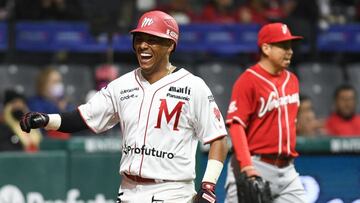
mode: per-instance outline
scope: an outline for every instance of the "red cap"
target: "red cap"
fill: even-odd
[[[131,31],[132,34],[139,32],[150,34],[155,36],[172,40],[177,44],[179,34],[179,30],[178,25],[174,18],[166,13],[165,13],[161,11],[150,11],[145,13],[141,16],[141,17],[138,23],[137,28]]]
[[[273,43],[291,40],[295,40],[302,39],[304,38],[301,36],[293,36],[290,31],[286,24],[280,23],[272,23],[270,24],[264,25],[260,30],[258,34],[258,46],[260,46],[264,43]]]

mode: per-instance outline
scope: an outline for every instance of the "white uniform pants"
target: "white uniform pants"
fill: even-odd
[[[288,166],[283,168],[279,168],[273,165],[260,161],[258,157],[252,157],[253,164],[255,168],[264,179],[270,182],[271,193],[274,198],[273,203],[305,203],[305,191],[299,177],[299,175],[296,171],[293,163]],[[238,203],[237,190],[235,182],[235,178],[233,173],[233,169],[231,165],[231,161],[229,161],[227,173],[227,177],[225,185],[226,194],[225,203]]]
[[[151,183],[141,183],[135,182],[129,179],[125,176],[122,176],[122,182],[119,189],[119,198],[121,203],[191,203],[193,198],[196,193],[194,183],[193,181],[181,182],[173,182]]]

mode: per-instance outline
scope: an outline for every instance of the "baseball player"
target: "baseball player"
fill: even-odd
[[[88,128],[97,133],[107,130],[119,123],[122,131],[122,156],[120,166],[122,181],[119,189],[118,202],[145,203],[157,202],[168,203],[196,202],[207,203],[216,201],[215,190],[215,185],[222,169],[227,152],[225,137],[227,133],[224,121],[208,87],[203,80],[195,76],[183,68],[173,66],[169,61],[169,57],[176,47],[178,41],[179,31],[177,23],[171,15],[158,11],[151,11],[142,15],[138,23],[137,28],[131,31],[133,35],[133,47],[140,67],[116,79],[98,92],[85,104],[79,106],[77,111],[67,113],[46,115],[42,113],[32,112],[25,115],[20,124],[24,131],[28,131],[32,128],[42,127],[65,132],[73,132]],[[195,168],[195,155],[199,139],[203,143],[210,144],[209,158],[201,187],[196,195],[194,188]]]
[[[258,33],[258,45],[260,49],[260,59],[257,64],[250,67],[238,78],[233,87],[232,96],[226,121],[233,144],[234,154],[228,168],[228,174],[225,187],[227,191],[225,203],[236,203],[241,202],[240,197],[244,196],[241,191],[237,190],[235,182],[236,178],[234,175],[237,169],[249,178],[261,178],[270,183],[271,197],[271,202],[278,203],[290,203],[288,202],[300,203],[305,202],[305,192],[300,180],[299,175],[294,168],[293,159],[299,155],[295,150],[296,136],[295,122],[299,104],[299,86],[297,77],[292,73],[286,70],[290,64],[293,53],[291,46],[291,41],[302,39],[300,36],[293,36],[287,26],[281,23],[272,23],[263,26]]]

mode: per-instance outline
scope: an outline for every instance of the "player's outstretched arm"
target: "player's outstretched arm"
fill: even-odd
[[[201,186],[196,196],[195,197],[194,203],[216,203],[215,186],[222,170],[224,161],[226,157],[228,150],[226,139],[226,137],[222,137],[221,139],[218,139],[210,143],[210,147],[207,166],[206,169],[202,182]]]
[[[20,121],[20,126],[23,131],[29,133],[33,129],[39,128],[43,128],[47,130],[56,130],[62,132],[70,133],[77,132],[82,130],[87,129],[87,125],[83,120],[81,116],[79,111],[75,111],[58,114],[48,114],[37,112],[29,112],[24,115]]]

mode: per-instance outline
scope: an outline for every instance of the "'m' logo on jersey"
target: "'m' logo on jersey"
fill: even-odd
[[[265,99],[262,97],[260,97],[260,102],[261,104],[260,109],[258,115],[260,118],[264,116],[267,112],[269,112],[275,108],[289,104],[296,103],[299,105],[300,101],[299,100],[299,94],[297,93],[291,94],[293,95],[288,95],[278,98],[276,98],[276,94],[273,90],[269,95],[267,102],[265,104]]]
[[[154,23],[153,19],[151,18],[149,18],[145,17],[143,21],[142,20],[142,24],[141,27],[145,27],[150,25]]]
[[[173,130],[178,131],[179,129],[177,128],[178,126],[180,116],[182,107],[185,102],[178,102],[176,106],[174,108],[169,115],[169,112],[167,104],[166,99],[160,99],[161,103],[159,109],[158,117],[157,122],[157,126],[156,124],[155,128],[161,128],[162,115],[165,114],[166,122],[169,123],[173,116],[174,117],[175,115],[174,127],[173,125]]]
[[[169,89],[169,91],[174,92],[185,94],[190,95],[191,91],[191,87],[190,89],[187,85],[184,89],[184,87],[175,87],[171,86]]]

